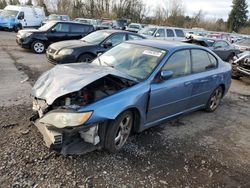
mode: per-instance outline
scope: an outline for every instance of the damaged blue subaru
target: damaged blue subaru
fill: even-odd
[[[141,40],[125,42],[115,47],[98,57],[91,63],[79,63],[58,65],[43,74],[37,81],[32,90],[34,116],[31,119],[42,134],[45,142],[48,147],[64,154],[81,154],[103,148],[111,152],[119,151],[123,147],[131,132],[140,132],[177,116],[201,109],[211,112],[215,111],[223,98],[228,91],[231,83],[231,65],[223,61],[214,53],[208,49],[194,45],[175,42],[169,42],[157,40]]]

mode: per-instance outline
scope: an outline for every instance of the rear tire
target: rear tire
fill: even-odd
[[[105,142],[105,149],[113,153],[118,151],[123,147],[129,136],[132,129],[134,120],[134,116],[132,112],[130,111],[126,111],[122,113],[116,118],[116,119],[109,123],[106,135]]]
[[[33,42],[31,46],[32,51],[37,54],[41,54],[45,52],[46,47],[44,42],[42,41],[37,40]]]
[[[78,58],[78,62],[91,63],[94,58],[94,56],[90,54],[84,54],[80,55],[80,57]]]
[[[208,112],[213,112],[217,109],[220,104],[221,100],[223,96],[223,88],[220,86],[216,88],[211,95],[207,103],[205,110]]]

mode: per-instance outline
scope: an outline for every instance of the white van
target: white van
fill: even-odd
[[[0,15],[0,28],[3,28],[17,31],[23,28],[32,27],[40,27],[45,18],[44,8],[35,6],[17,5],[9,5],[5,7],[3,11]]]
[[[170,40],[181,41],[185,39],[185,35],[183,30],[182,28],[172,27],[166,27],[154,26],[150,26],[145,28],[140,31],[139,30],[139,35],[140,34],[148,38],[154,38],[166,40]]]

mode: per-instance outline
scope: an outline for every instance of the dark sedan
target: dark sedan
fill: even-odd
[[[17,35],[16,37],[16,41],[18,45],[19,45],[23,48],[30,49],[34,52],[38,54],[44,53],[47,47],[52,43],[65,40],[79,39],[94,31],[94,27],[92,25],[79,23],[72,22],[56,21],[50,21],[50,22],[46,24],[38,29],[30,29],[20,30]]]
[[[201,38],[196,39],[191,39],[184,42],[200,45],[208,48],[218,55],[222,60],[228,62],[232,62],[235,55],[239,54],[239,49],[232,45],[227,41],[222,39]]]
[[[52,44],[49,47],[46,54],[48,61],[53,64],[59,64],[79,62],[90,62],[100,54],[105,52],[111,48],[119,44],[124,41],[131,40],[135,40],[144,39],[146,38],[137,34],[124,31],[114,30],[103,30],[97,31],[92,33],[85,37],[80,40],[76,40],[64,41]]]

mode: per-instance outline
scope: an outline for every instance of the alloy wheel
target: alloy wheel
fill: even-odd
[[[132,126],[132,117],[129,115],[126,116],[121,120],[119,124],[119,128],[116,135],[115,140],[115,145],[117,149],[119,149],[124,145],[126,141],[129,136]]]
[[[38,42],[34,44],[34,51],[37,53],[42,53],[44,51],[45,47],[43,43]]]
[[[218,107],[221,101],[223,93],[222,89],[220,87],[216,89],[212,96],[210,100],[210,109],[213,111]]]

